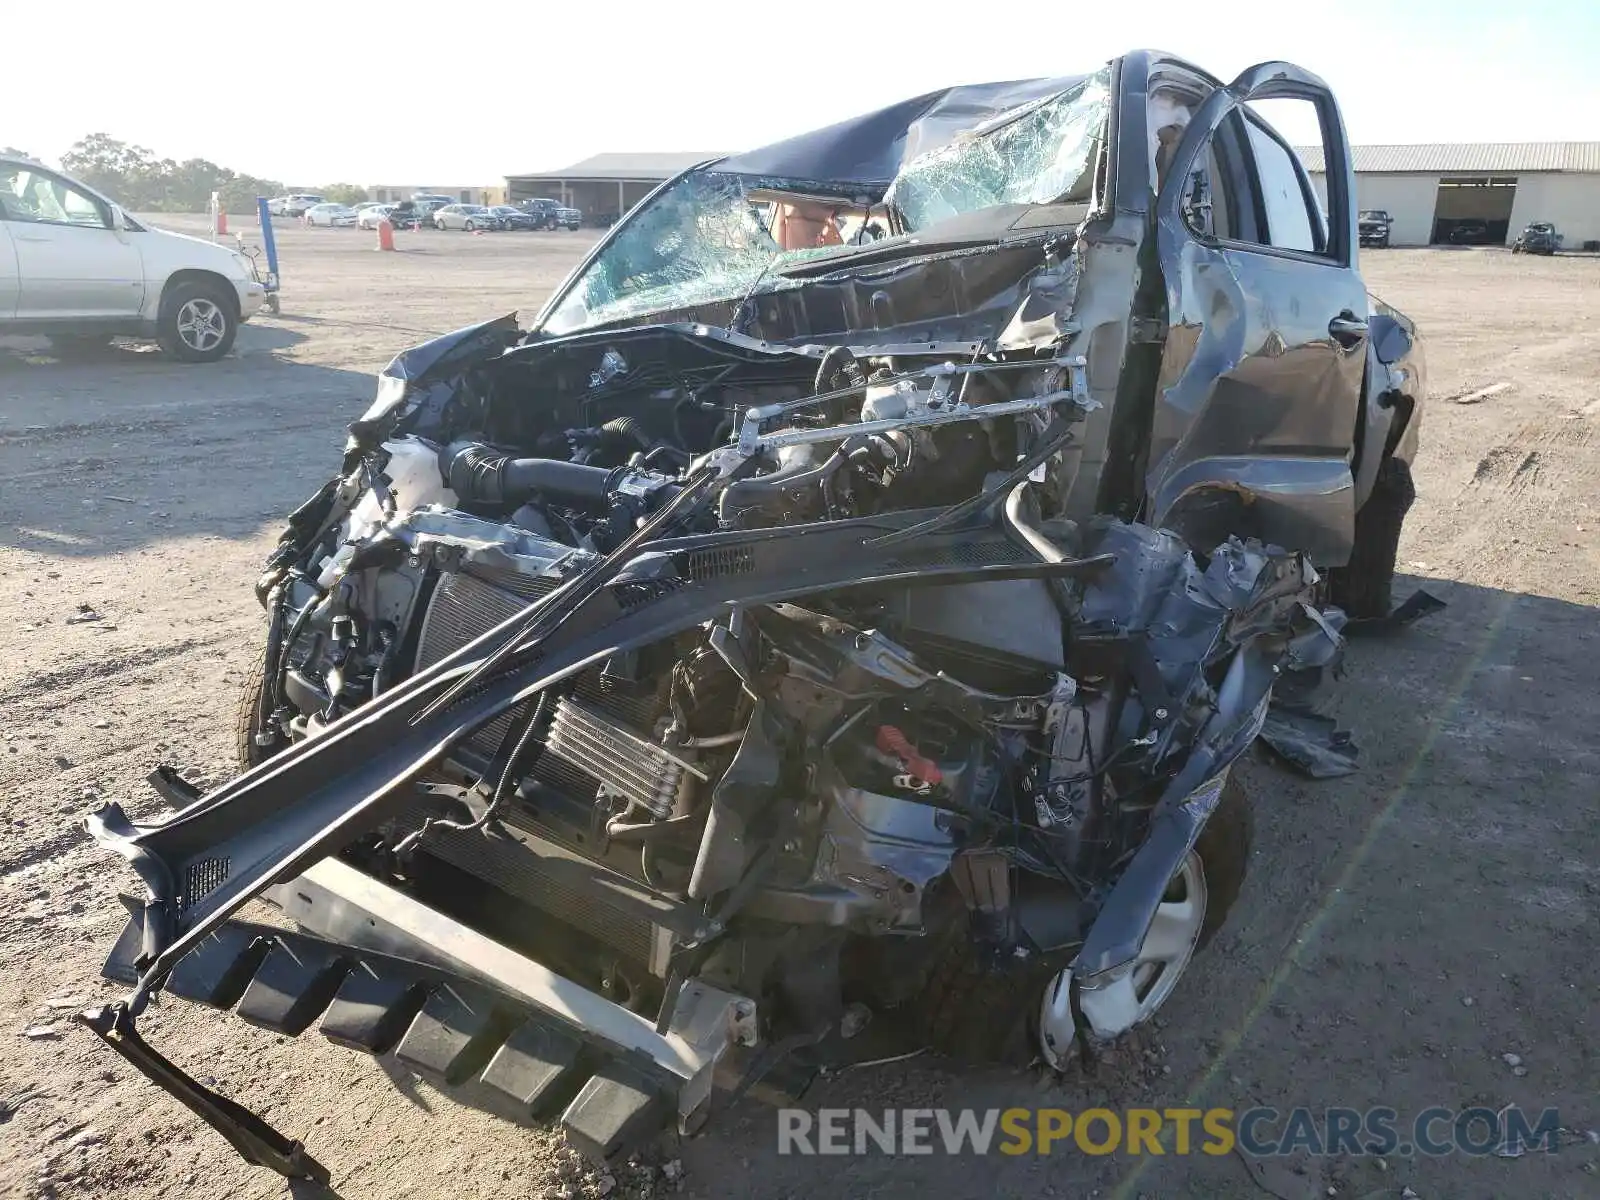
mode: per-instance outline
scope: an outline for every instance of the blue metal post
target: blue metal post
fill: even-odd
[[[269,271],[274,281],[278,281],[280,277],[274,234],[271,222],[268,198],[258,197],[257,202],[263,245],[267,260]]]

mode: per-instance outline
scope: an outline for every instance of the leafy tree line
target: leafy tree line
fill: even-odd
[[[61,169],[135,212],[201,212],[207,210],[213,190],[219,193],[226,211],[236,214],[252,212],[257,196],[273,197],[287,191],[282,182],[239,173],[199,157],[181,161],[157,157],[149,149],[112,138],[104,133],[93,133],[79,140],[61,158]],[[334,184],[320,191],[327,200],[356,204],[367,199],[365,190],[352,184]]]

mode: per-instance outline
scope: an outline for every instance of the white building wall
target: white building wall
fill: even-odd
[[[1529,222],[1549,220],[1563,237],[1562,248],[1572,250],[1580,249],[1585,240],[1600,240],[1600,174],[1537,173],[1519,175],[1510,225],[1510,237],[1514,238]]]
[[[1392,215],[1391,245],[1428,245],[1431,236],[1439,183],[1438,175],[1358,173],[1357,178],[1358,209],[1383,209]]]
[[[1517,189],[1509,225],[1508,242],[1532,221],[1551,221],[1563,236],[1563,248],[1579,250],[1585,240],[1600,240],[1600,174],[1550,172],[1517,174]],[[1393,174],[1357,173],[1358,209],[1385,209],[1396,219],[1392,231],[1393,245],[1427,245],[1431,235],[1440,176],[1435,174]],[[1322,206],[1326,209],[1326,178],[1321,172],[1310,175]]]
[[[1431,235],[1439,181],[1439,175],[1357,173],[1356,182],[1358,210],[1381,209],[1389,212],[1394,221],[1391,230],[1391,245],[1427,245]],[[1310,174],[1318,196],[1326,212],[1326,176],[1321,172]]]

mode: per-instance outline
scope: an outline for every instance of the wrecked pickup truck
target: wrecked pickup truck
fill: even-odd
[[[1280,679],[1314,676],[1337,658],[1345,618],[1386,614],[1424,383],[1411,322],[1370,297],[1353,265],[1357,236],[1349,151],[1335,99],[1313,74],[1274,61],[1225,84],[1175,57],[1136,51],[1088,75],[950,88],[762,149],[697,166],[664,184],[609,232],[525,331],[505,317],[402,353],[351,430],[339,473],[293,513],[256,589],[268,616],[263,659],[242,707],[239,776],[203,796],[165,767],[151,778],[179,811],[136,825],[113,802],[88,819],[94,838],[129,861],[146,888],[105,969],[133,990],[80,1020],[257,1162],[292,1176],[324,1173],[300,1144],[189,1076],[138,1035],[136,1019],[157,991],[211,1005],[290,1036],[315,1028],[519,1121],[556,1117],[583,1152],[602,1159],[671,1124],[693,1131],[731,1095],[794,1096],[818,1070],[909,1044],[968,1060],[1064,1069],[1155,1014],[1238,897],[1250,849],[1249,803],[1229,770],[1257,737]],[[1291,147],[1261,113],[1269,101],[1303,104],[1323,137],[1327,216]],[[278,903],[293,931],[233,919],[259,895]],[[840,236],[873,223],[882,239]]]

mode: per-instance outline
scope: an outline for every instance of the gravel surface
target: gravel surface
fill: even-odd
[[[1510,1159],[1303,1159],[1248,1166],[1238,1157],[780,1158],[773,1112],[753,1102],[719,1116],[709,1135],[597,1174],[545,1132],[521,1130],[452,1103],[408,1074],[310,1035],[291,1041],[179,1002],[152,1008],[140,1027],[181,1064],[309,1144],[344,1197],[602,1196],[1264,1196],[1600,1196],[1599,1151],[1582,1133],[1600,1126],[1596,943],[1600,920],[1596,661],[1600,661],[1600,260],[1470,250],[1367,252],[1369,286],[1424,324],[1434,399],[1426,414],[1400,594],[1419,582],[1451,605],[1395,641],[1354,643],[1338,707],[1363,748],[1360,774],[1314,785],[1253,762],[1244,773],[1259,810],[1255,860],[1239,908],[1154,1026],[1100,1072],[1042,1088],[1030,1078],[952,1074],[930,1060],[851,1072],[819,1085],[808,1106],[1390,1106],[1406,1117],[1430,1106],[1557,1107],[1577,1138],[1563,1153]],[[291,228],[281,233],[285,312],[246,325],[234,355],[215,366],[178,365],[141,346],[58,362],[42,342],[0,341],[0,823],[0,1040],[0,1191],[14,1196],[261,1197],[291,1194],[274,1175],[242,1165],[215,1135],[66,1019],[73,1007],[114,994],[96,973],[124,918],[115,893],[135,890],[133,874],[88,844],[76,820],[105,797],[119,799],[137,819],[160,807],[142,779],[158,759],[215,782],[231,774],[232,707],[262,630],[251,588],[283,515],[336,468],[344,427],[371,399],[374,373],[398,350],[447,329],[519,308],[526,319],[592,243],[593,234],[399,234],[400,253],[374,254],[369,233]]]

